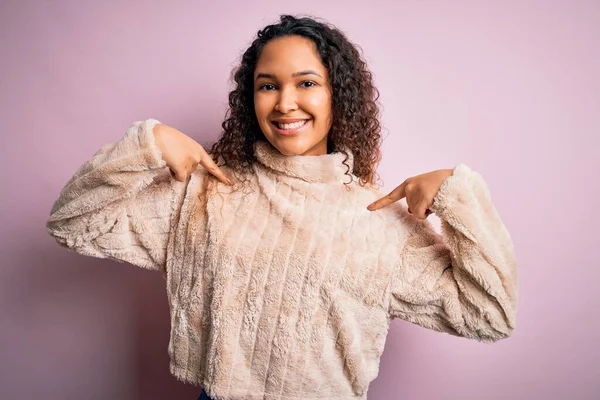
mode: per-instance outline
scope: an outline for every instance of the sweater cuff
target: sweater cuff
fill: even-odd
[[[467,166],[463,164],[459,164],[453,169],[453,174],[444,181],[434,199],[433,204],[429,209],[442,219],[448,217],[448,213],[452,210],[456,210],[458,203],[464,204],[473,201],[473,184],[474,172]]]
[[[140,149],[146,152],[147,157],[146,158],[148,165],[151,169],[156,168],[163,168],[167,165],[162,156],[161,150],[159,148],[156,143],[153,128],[161,122],[152,118],[142,121],[138,121],[133,124],[137,126],[137,138]]]

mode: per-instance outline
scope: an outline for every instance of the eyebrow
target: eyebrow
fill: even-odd
[[[297,72],[291,75],[294,77],[309,75],[315,75],[321,78],[322,78],[322,76],[316,72],[312,70],[306,70],[298,72]],[[259,73],[256,78],[256,80],[261,79],[259,78],[275,79],[275,77],[273,74],[263,73]]]

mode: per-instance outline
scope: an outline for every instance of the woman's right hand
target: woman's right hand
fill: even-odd
[[[163,158],[176,180],[183,182],[194,172],[199,164],[222,182],[229,185],[233,185],[231,180],[214,162],[207,153],[204,148],[193,139],[174,128],[163,124],[156,124],[153,129],[156,144],[160,150]]]

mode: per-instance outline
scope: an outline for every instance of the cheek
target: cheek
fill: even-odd
[[[268,117],[270,110],[269,108],[267,99],[264,98],[264,96],[254,96],[254,107],[257,118],[259,122],[260,124],[260,122]]]
[[[322,118],[327,117],[331,114],[331,99],[329,93],[320,93],[309,97],[306,102],[307,110],[316,117]]]
[[[331,125],[332,115],[331,104],[331,96],[327,93],[321,93],[317,96],[311,97],[307,105],[310,108],[309,112],[315,117],[317,125],[323,129],[329,129]]]

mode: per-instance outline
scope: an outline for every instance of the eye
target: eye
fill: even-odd
[[[316,84],[316,83],[312,81],[304,81],[300,84],[305,88],[309,88],[317,85]]]
[[[259,90],[268,91],[272,90],[276,87],[274,85],[270,84],[264,84],[259,87]]]

